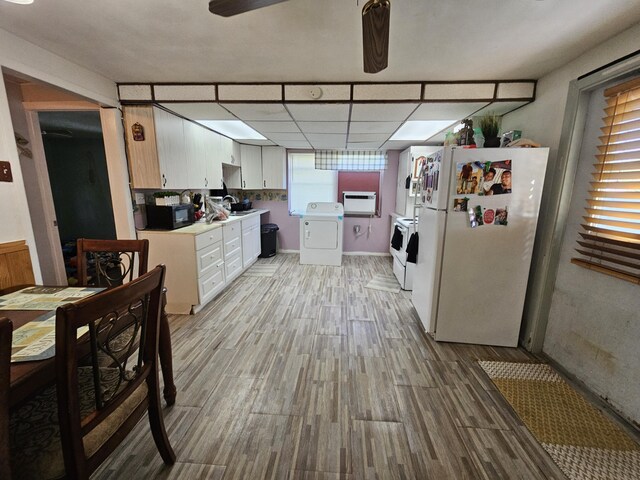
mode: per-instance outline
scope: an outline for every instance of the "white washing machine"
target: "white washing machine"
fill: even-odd
[[[342,203],[326,202],[313,202],[308,204],[306,213],[300,217],[300,264],[323,265],[341,266],[343,247],[343,233],[344,211]]]

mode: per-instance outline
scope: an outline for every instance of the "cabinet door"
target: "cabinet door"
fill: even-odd
[[[206,177],[205,188],[212,189],[217,189],[222,188],[222,179],[223,175],[222,171],[221,150],[221,139],[225,138],[218,134],[209,130],[203,129],[205,133],[205,149]]]
[[[251,229],[247,229],[242,231],[242,250],[243,266],[247,267],[249,263],[253,260],[254,251],[255,249],[253,243],[253,237]]]
[[[261,229],[260,225],[258,225],[253,227],[251,231],[251,235],[253,238],[253,247],[254,249],[253,254],[253,258],[257,258],[261,253]]]
[[[233,141],[232,144],[232,164],[238,167],[240,167],[242,162],[241,161],[241,145],[237,142]]]
[[[133,188],[162,188],[162,182],[157,153],[155,127],[153,115],[153,110],[151,106],[126,106],[123,110],[126,135],[127,141],[126,143],[130,177]],[[133,140],[132,126],[136,124],[142,127],[144,134],[143,139]]]
[[[189,187],[188,168],[185,153],[184,128],[184,123],[183,119],[158,108],[154,108],[154,116],[156,135],[157,150],[162,183],[161,184],[162,188],[171,189],[183,189]]]
[[[268,146],[269,147],[262,147],[262,162],[263,188],[268,189],[286,189],[286,152],[285,148]]]
[[[185,151],[187,170],[187,174],[189,183],[186,187],[195,189],[206,188],[206,168],[205,147],[204,143],[205,139],[204,133],[206,130],[196,124],[189,121],[184,121],[184,131]]]
[[[233,164],[233,140],[220,134],[220,159],[222,164]]]
[[[262,168],[261,146],[244,145],[241,145],[242,171],[242,189],[263,189]]]

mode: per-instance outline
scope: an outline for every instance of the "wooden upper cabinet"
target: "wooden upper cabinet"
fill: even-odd
[[[268,189],[286,189],[286,149],[282,147],[272,146],[262,147],[262,166],[263,188]]]
[[[242,189],[263,189],[262,166],[262,154],[260,146],[246,145],[241,145],[242,170]]]
[[[162,182],[156,142],[156,134],[153,109],[148,106],[125,106],[124,111],[124,121],[126,132],[126,145],[129,162],[129,170],[131,183],[136,188],[162,188]],[[134,127],[138,134],[134,139],[133,131]]]
[[[24,240],[5,243],[0,244],[0,290],[3,289],[21,285],[33,285],[35,282],[29,250]]]

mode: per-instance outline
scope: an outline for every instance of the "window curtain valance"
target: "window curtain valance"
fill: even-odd
[[[319,150],[315,152],[315,168],[322,170],[366,171],[377,170],[384,170],[388,168],[388,158],[386,152],[382,151],[362,150],[351,150],[347,151],[331,150]]]

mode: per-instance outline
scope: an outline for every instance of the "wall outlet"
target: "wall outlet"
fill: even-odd
[[[353,229],[355,234],[359,234],[361,229],[361,226],[359,225],[354,225]]]
[[[0,164],[0,181],[5,182],[13,182],[11,167],[10,163],[5,161],[1,161]]]
[[[145,197],[144,193],[135,193],[135,203],[138,205],[144,205],[145,203]]]

